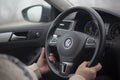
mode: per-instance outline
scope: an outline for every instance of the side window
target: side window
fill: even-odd
[[[51,17],[51,10],[52,10],[50,5],[46,2],[41,0],[42,1],[41,4],[36,4],[28,7],[22,10],[22,14],[25,20],[33,22],[49,22]]]
[[[23,17],[21,13],[22,10],[27,7],[35,5],[44,5],[50,7],[51,7],[48,3],[43,0],[3,0],[5,1],[1,0],[0,1],[0,20],[1,18],[0,23],[0,27],[1,25],[12,24],[21,23],[26,22]],[[36,12],[40,13],[40,11],[36,9],[37,11],[34,12],[38,13]]]

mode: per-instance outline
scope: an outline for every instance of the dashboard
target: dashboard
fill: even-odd
[[[86,14],[77,13],[75,17],[73,19],[69,20],[63,20],[59,26],[58,28],[64,30],[62,29],[67,30],[73,30],[82,32],[88,34],[92,36],[97,36],[98,34],[98,30],[96,26],[95,25],[94,21]],[[102,18],[104,22],[104,24],[106,35],[106,39],[108,40],[112,40],[120,36],[120,17],[110,14],[100,11],[98,11],[98,12]],[[73,26],[75,27],[72,27]]]

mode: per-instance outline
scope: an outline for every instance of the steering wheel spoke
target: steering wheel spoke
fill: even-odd
[[[57,41],[58,39],[58,35],[54,34],[50,40],[49,42],[49,46],[56,46]]]
[[[60,65],[60,72],[62,75],[66,75],[70,74],[70,71],[73,65],[73,63],[67,62],[62,62]]]

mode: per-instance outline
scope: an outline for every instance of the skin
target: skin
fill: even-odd
[[[41,73],[41,74],[45,74],[49,72],[50,70],[47,63],[45,56],[45,51],[43,47],[41,53],[41,54],[37,62],[37,64]],[[55,59],[53,53],[50,53],[49,60],[53,63],[55,63]]]
[[[80,75],[86,79],[87,80],[92,80],[96,78],[96,74],[102,67],[100,63],[99,62],[96,66],[88,68],[90,67],[87,67],[88,63],[89,62],[84,61],[77,69],[75,73],[75,74]]]
[[[96,74],[102,67],[100,63],[99,63],[95,66],[89,68],[88,66],[87,68],[88,62],[84,61],[86,62],[84,62],[81,64],[80,64],[75,73],[77,75],[79,75],[83,77],[87,80],[91,80],[95,79],[96,75]],[[47,63],[45,56],[44,48],[42,48],[41,54],[37,62],[37,64],[41,73],[41,74],[45,74],[49,72],[50,70]],[[55,58],[53,54],[51,53],[50,52],[49,60],[53,63],[55,63]]]

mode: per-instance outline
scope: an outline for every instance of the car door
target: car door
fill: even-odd
[[[4,1],[4,5],[1,6],[5,6],[5,9],[3,10],[7,15],[7,16],[4,14],[2,16],[2,11],[0,14],[1,19],[0,32],[0,53],[5,54],[11,55],[16,57],[21,60],[21,61],[27,65],[29,65],[33,63],[39,57],[40,53],[42,47],[44,47],[46,35],[50,25],[52,21],[52,19],[48,20],[50,21],[34,22],[28,22],[23,19],[24,18],[20,16],[22,15],[21,13],[22,9],[26,7],[26,1],[24,0],[20,0],[21,2],[19,6],[15,5],[17,4],[18,4],[17,0],[12,0],[15,2],[13,3],[9,2],[11,1],[5,0],[7,1],[7,5]],[[31,0],[31,1],[29,0],[29,3],[32,3],[31,6],[36,5],[41,5],[41,1],[42,3],[42,5],[46,4],[50,6],[51,10],[52,9],[51,5],[45,2],[46,1],[36,0],[38,1]],[[9,6],[11,5],[14,5],[13,7]],[[35,14],[33,12],[33,14],[31,16]],[[0,1],[1,3],[2,1],[2,0]],[[15,8],[17,9],[12,9]],[[44,14],[46,13],[41,13]],[[52,12],[54,12],[53,10]]]

